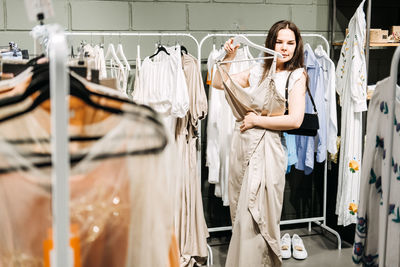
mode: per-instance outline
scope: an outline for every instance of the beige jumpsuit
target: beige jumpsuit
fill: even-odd
[[[229,87],[224,83],[225,96],[237,120],[232,141],[230,160],[229,199],[233,231],[227,256],[226,267],[236,267],[281,266],[280,243],[280,230],[279,225],[282,207],[285,178],[285,171],[287,158],[281,142],[281,135],[279,131],[274,131],[258,128],[253,128],[241,133],[239,127],[247,112],[252,111],[265,116],[283,114],[285,100],[277,91],[272,78],[275,72],[275,60],[267,77],[249,94],[230,78],[232,83]],[[218,66],[219,71],[224,69]]]

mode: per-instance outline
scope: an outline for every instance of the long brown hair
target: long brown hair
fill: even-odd
[[[283,29],[289,29],[293,31],[295,36],[296,43],[296,47],[292,59],[289,61],[284,63],[284,68],[289,71],[292,71],[298,68],[304,67],[304,54],[303,43],[302,38],[300,34],[300,31],[294,23],[290,21],[286,20],[282,20],[275,23],[270,29],[267,36],[265,43],[265,47],[270,49],[275,50],[275,46],[277,37],[279,31]],[[265,59],[264,64],[263,79],[270,69],[272,64],[273,59]],[[264,54],[265,57],[270,56],[269,54],[265,53]]]

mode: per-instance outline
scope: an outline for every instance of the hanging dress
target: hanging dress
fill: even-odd
[[[264,115],[283,114],[285,99],[277,92],[273,78],[276,66],[276,61],[274,61],[266,78],[248,94],[228,76],[231,81],[229,88],[224,82],[224,89],[227,100],[237,121],[235,125],[232,141],[230,159],[229,201],[233,228],[226,263],[226,267],[245,266],[281,266],[280,241],[280,233],[279,224],[283,200],[283,194],[285,179],[285,172],[287,161],[286,155],[281,142],[281,133],[277,131],[255,128],[250,129],[242,133],[240,131],[240,124],[249,110]],[[220,72],[222,68],[217,65]]]
[[[359,202],[360,179],[362,148],[362,143],[364,139],[362,133],[362,112],[367,110],[366,99],[366,68],[364,51],[365,31],[366,25],[363,7],[365,1],[362,1],[355,14],[350,21],[349,26],[349,32],[344,41],[336,71],[336,90],[340,97],[340,104],[342,108],[341,123],[341,135],[339,166],[337,198],[336,203],[336,213],[338,216],[338,225],[346,226],[357,221],[357,214],[350,208]]]
[[[183,185],[179,194],[181,206],[179,209],[179,224],[176,231],[181,256],[180,263],[180,267],[189,267],[196,266],[198,262],[205,262],[207,255],[207,238],[209,236],[205,220],[201,192],[201,179],[198,172],[198,165],[196,143],[198,142],[197,129],[198,123],[200,119],[204,118],[207,112],[207,100],[199,67],[198,62],[191,54],[183,54],[182,59],[182,64],[184,71],[187,84],[189,99],[189,109],[185,117],[177,119],[176,133],[175,140],[177,147],[177,159],[181,173],[175,177]]]

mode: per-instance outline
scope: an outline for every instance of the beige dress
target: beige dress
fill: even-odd
[[[229,87],[224,83],[225,96],[237,120],[232,141],[230,160],[229,198],[233,232],[228,251],[226,267],[247,266],[257,267],[262,266],[281,266],[280,244],[280,230],[279,225],[283,200],[283,194],[285,179],[285,171],[287,158],[281,142],[281,135],[279,131],[274,131],[258,128],[253,128],[241,133],[240,128],[241,121],[249,110],[266,116],[284,114],[284,98],[277,92],[273,78],[275,74],[275,60],[270,71],[265,79],[251,90],[247,92],[232,80]],[[254,75],[251,70],[250,75]]]
[[[176,141],[178,153],[177,157],[181,167],[178,176],[182,185],[180,193],[180,198],[181,208],[176,210],[179,214],[179,220],[177,223],[176,231],[180,253],[180,267],[190,267],[195,266],[196,262],[204,263],[207,256],[207,237],[209,236],[205,220],[204,215],[201,193],[201,180],[198,174],[198,167],[196,143],[198,140],[196,133],[199,120],[205,117],[207,110],[207,99],[197,60],[193,56],[184,54],[182,60],[188,91],[189,99],[189,110],[184,118],[177,118],[176,135]]]

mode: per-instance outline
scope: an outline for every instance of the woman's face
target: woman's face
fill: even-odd
[[[291,60],[294,54],[294,53],[296,46],[296,41],[294,32],[290,29],[286,28],[287,29],[282,29],[278,32],[276,41],[275,48],[274,50],[282,54],[284,58],[277,58],[277,62],[280,63],[285,63]]]

